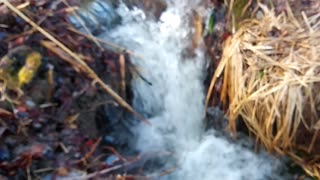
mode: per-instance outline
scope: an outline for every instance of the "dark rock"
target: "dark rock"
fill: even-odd
[[[8,161],[10,159],[10,155],[9,148],[8,149],[7,145],[1,145],[0,148],[0,162],[4,161]]]
[[[124,3],[130,8],[137,7],[141,9],[146,13],[148,19],[149,18],[153,18],[157,20],[159,19],[163,11],[164,12],[167,8],[167,4],[162,0],[123,0]]]
[[[109,145],[115,145],[116,143],[116,141],[114,137],[110,136],[105,136],[104,139],[105,143]]]
[[[36,121],[34,121],[33,120],[32,125],[33,130],[37,131],[41,131],[43,127],[43,126],[40,122]]]
[[[16,137],[12,136],[8,136],[7,138],[6,136],[4,143],[5,141],[5,144],[11,147],[13,147],[17,145],[18,141],[18,139]]]
[[[54,150],[48,146],[46,147],[45,147],[43,151],[43,155],[45,159],[50,159],[51,160],[55,159],[55,157]]]
[[[7,26],[7,27],[14,26],[17,22],[16,18],[12,15],[14,14],[8,13],[6,14],[2,14],[0,17],[0,24]]]
[[[223,130],[227,127],[228,123],[228,119],[225,118],[224,115],[223,111],[216,107],[209,107],[207,111],[207,117],[205,121],[205,130],[207,130],[211,128],[213,128],[217,130]]]
[[[8,44],[5,42],[1,42],[0,44],[0,58],[1,58],[7,54],[8,52]],[[2,40],[4,37],[4,33],[1,33],[0,31],[0,41],[2,41]]]
[[[82,2],[80,9],[81,9],[78,13],[80,17],[84,22],[87,28],[88,27],[94,35],[98,35],[105,31],[105,29],[114,28],[116,25],[121,23],[121,18],[116,12],[113,6],[112,2],[106,1],[101,1],[98,0],[94,1],[86,1]],[[70,19],[73,24],[81,30],[84,30],[82,26],[77,20],[75,17],[71,16],[70,15]]]

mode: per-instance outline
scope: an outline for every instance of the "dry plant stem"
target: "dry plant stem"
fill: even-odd
[[[225,58],[221,60],[217,68],[216,69],[211,81],[210,84],[206,98],[205,107],[206,111],[207,110],[211,96],[213,92],[214,86],[217,80],[221,75],[224,69],[227,62],[227,58]],[[225,43],[225,45],[226,43],[227,45],[230,40],[230,38],[228,38]],[[227,57],[228,55],[228,54],[226,50],[223,52]]]
[[[48,94],[47,101],[50,102],[50,100],[53,96],[54,86],[54,76],[53,65],[49,65],[49,69],[47,74],[47,78],[49,85],[49,90]]]
[[[252,0],[249,0],[249,2],[247,2],[247,6],[246,4],[241,13],[241,16],[243,16],[248,9],[252,3]]]
[[[124,54],[122,54],[124,53],[120,54],[119,58],[120,70],[121,83],[120,84],[121,88],[120,89],[122,98],[124,98],[125,100],[126,96],[126,85],[125,81],[126,77],[125,78],[126,70],[126,64]]]
[[[27,178],[28,180],[32,180],[31,176],[30,167],[28,165],[26,172],[27,170]]]
[[[130,112],[132,113],[138,118],[145,123],[150,125],[150,123],[142,116],[138,113],[125,101],[107,85],[104,83],[92,69],[77,55],[51,35],[42,28],[35,23],[20,11],[12,5],[9,1],[5,0],[0,0],[0,2],[2,2],[10,9],[27,22],[31,25],[46,37],[53,42],[59,47],[76,60],[77,63],[81,66],[83,71],[91,78],[97,83],[102,86],[103,89],[110,95],[122,106]]]
[[[51,171],[54,171],[54,168],[41,168],[43,169],[38,169],[33,171],[33,173],[39,174],[37,173],[43,173]]]
[[[158,178],[165,176],[166,176],[173,173],[175,171],[176,171],[177,168],[175,167],[168,169],[162,172],[157,176],[154,176],[150,178],[153,179],[153,177],[157,179]]]
[[[81,177],[77,177],[76,179],[83,180],[87,180],[91,178],[93,178],[104,175],[116,170],[126,167],[133,163],[134,162],[129,162],[119,165],[113,166],[113,167],[101,170],[101,171],[90,174],[89,174],[86,176]],[[66,178],[68,179],[63,179],[66,180],[75,180],[75,178]]]
[[[85,165],[88,160],[93,154],[100,143],[102,139],[100,136],[99,138],[93,145],[88,153],[86,153],[86,154],[81,160]]]
[[[129,161],[121,155],[114,147],[108,146],[104,148],[112,152],[112,154],[118,157],[121,161],[125,162]]]
[[[232,10],[234,5],[234,1],[236,0],[230,0],[229,4],[228,5],[229,8],[228,9],[227,18],[226,16],[227,22],[226,20],[227,24],[230,24],[230,21],[232,17]]]

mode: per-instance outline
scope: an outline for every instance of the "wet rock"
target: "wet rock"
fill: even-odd
[[[133,141],[131,140],[134,138],[130,128],[134,125],[129,123],[134,121],[128,119],[130,118],[126,118],[127,113],[123,108],[116,106],[110,105],[104,106],[106,105],[99,107],[96,112],[96,116],[95,118],[96,124],[100,134],[104,136],[104,143],[111,146],[115,147],[117,150],[122,151],[126,153],[131,153],[128,151],[129,147],[129,143]]]
[[[112,166],[113,165],[120,160],[117,156],[113,155],[110,156],[109,155],[105,161],[106,165],[108,166]]]
[[[105,136],[104,139],[105,143],[109,145],[115,145],[116,143],[116,141],[114,137],[110,136]]]
[[[117,26],[117,25],[121,23],[121,18],[116,11],[116,7],[122,2],[127,5],[131,9],[135,7],[142,9],[145,13],[148,19],[154,19],[159,20],[161,14],[167,9],[167,5],[164,1],[160,0],[124,0],[122,1],[118,0],[102,1],[96,0],[91,1],[86,1],[82,2],[82,5],[78,13],[80,17],[85,23],[86,25],[91,31],[94,35],[98,35],[107,29],[113,28]],[[78,27],[84,31],[81,24],[78,21],[76,17],[70,15],[70,19],[76,27]]]
[[[0,17],[0,25],[1,23],[2,27],[0,27],[0,29],[3,27],[7,27],[14,26],[17,22],[15,17],[10,13],[5,13],[7,14],[2,14]]]
[[[4,141],[6,145],[10,146],[8,147],[13,147],[17,145],[18,141],[17,137],[11,136],[7,136],[9,137],[6,137]]]
[[[28,109],[32,109],[36,107],[36,103],[35,105],[34,101],[30,100],[27,100],[25,103]]]
[[[228,120],[224,117],[224,113],[217,107],[209,107],[207,111],[207,117],[205,121],[205,130],[210,130],[208,129],[213,128],[217,130],[224,130],[227,126],[228,124]]]
[[[9,148],[8,149],[7,145],[1,145],[0,148],[0,162],[4,161],[8,161],[10,159],[10,155]]]
[[[81,153],[77,152],[76,152],[73,157],[76,159],[80,159],[81,157]]]
[[[8,44],[5,42],[1,42],[0,44],[0,58],[2,58],[6,53],[7,55],[8,49]],[[0,31],[0,41],[2,41],[4,38],[5,37],[5,33],[1,33]]]
[[[115,10],[112,2],[95,0],[96,1],[86,1],[82,2],[82,5],[79,10],[78,13],[80,17],[84,22],[85,24],[91,31],[94,35],[97,35],[103,32],[104,30],[115,27],[118,24],[120,24],[121,20],[120,16],[117,14]],[[80,29],[84,31],[84,30],[81,24],[76,17],[70,15],[70,19],[73,24]]]
[[[163,11],[164,12],[167,8],[167,6],[165,2],[161,0],[144,0],[143,6],[144,4],[143,8],[146,12],[147,16],[153,17],[157,20],[159,19]]]
[[[230,136],[226,134],[226,130],[228,125],[228,118],[225,116],[223,111],[217,107],[209,107],[207,111],[207,116],[205,120],[205,130],[207,131],[212,128],[220,132],[228,137]],[[238,118],[237,121],[236,127],[238,132],[238,136],[241,136],[241,134],[248,134],[249,132],[247,127],[243,120],[240,118]]]
[[[53,174],[48,174],[46,175],[40,179],[46,180],[50,180],[54,179],[54,178]]]
[[[43,125],[38,121],[34,121],[33,120],[32,125],[33,130],[37,131],[41,131],[43,127]]]
[[[148,19],[149,18],[153,18],[157,20],[159,20],[160,17],[163,11],[164,12],[167,8],[167,4],[162,0],[123,0],[124,3],[130,8],[137,7],[141,9],[146,13]]]
[[[43,157],[46,159],[50,159],[51,160],[55,159],[55,155],[53,149],[50,147],[48,146],[44,148],[43,153]]]

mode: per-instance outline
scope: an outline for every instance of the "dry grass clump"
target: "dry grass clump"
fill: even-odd
[[[320,20],[320,13],[308,18],[302,11],[300,19],[295,17],[290,9],[276,16],[273,10],[268,10],[264,5],[259,6],[264,15],[257,19],[250,19],[242,22],[238,31],[225,42],[223,56],[212,81],[211,88],[213,87],[218,77],[224,72],[224,81],[221,100],[230,102],[229,111],[229,130],[236,133],[236,120],[240,115],[249,129],[268,150],[291,155],[298,163],[302,165],[309,174],[320,178],[320,162],[318,158],[320,154],[320,140],[318,132],[320,128]]]

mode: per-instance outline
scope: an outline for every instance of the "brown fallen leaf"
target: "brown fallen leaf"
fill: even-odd
[[[76,113],[78,114],[71,115],[66,118],[65,121],[67,124],[72,124],[76,121],[80,114],[81,113]]]
[[[68,168],[63,167],[59,167],[56,171],[57,175],[60,176],[67,176],[69,173],[70,172],[66,169]]]
[[[193,11],[193,26],[195,31],[192,38],[192,45],[193,51],[197,48],[199,44],[202,39],[203,29],[203,18],[195,11]]]

